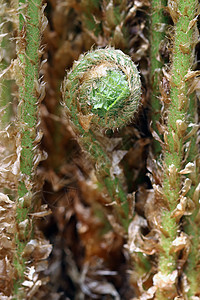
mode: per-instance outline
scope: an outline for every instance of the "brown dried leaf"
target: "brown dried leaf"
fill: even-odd
[[[181,232],[180,236],[176,237],[176,238],[172,243],[170,251],[170,253],[175,252],[177,252],[185,248],[186,250],[187,248],[187,253],[189,253],[190,248],[191,244],[190,240],[188,236],[188,235],[183,232]]]
[[[34,258],[36,261],[43,260],[49,257],[50,254],[52,250],[52,245],[48,243],[44,240],[30,240],[30,242],[28,242],[22,254],[24,258],[25,257],[34,257]]]
[[[118,177],[119,176],[122,174],[122,170],[119,165],[120,162],[124,157],[127,153],[127,151],[119,150],[115,151],[113,151],[112,156],[112,166],[110,170],[110,173],[113,178],[116,176]]]
[[[157,242],[156,235],[154,232],[150,232],[148,235],[144,236],[141,234],[142,229],[147,227],[147,221],[143,218],[137,215],[136,215],[131,223],[130,223],[128,231],[128,244],[124,246],[129,250],[129,252],[132,254],[139,252],[145,253],[145,254],[149,255],[153,255],[157,250]]]
[[[138,297],[140,298],[134,298],[131,300],[146,300],[153,299],[157,289],[155,286],[151,286],[153,287],[150,287],[147,291],[143,292],[141,296]]]
[[[153,285],[162,290],[168,291],[172,290],[172,291],[174,290],[174,286],[177,282],[178,278],[178,271],[176,270],[175,269],[172,273],[168,274],[163,274],[160,272],[154,275],[153,280]]]
[[[188,163],[187,163],[184,169],[183,169],[178,173],[183,174],[185,174],[183,175],[194,173],[196,171],[195,164],[190,162]]]
[[[29,213],[30,216],[40,218],[51,214],[52,213],[51,209],[48,209],[48,205],[46,204],[40,206],[40,211],[35,212],[33,213]]]
[[[181,13],[178,9],[178,5],[176,1],[174,0],[169,0],[168,3],[168,9],[172,18],[172,19],[174,23],[175,24],[176,24],[178,20],[181,15]]]

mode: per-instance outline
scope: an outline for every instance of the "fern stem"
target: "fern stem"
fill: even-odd
[[[185,142],[185,133],[181,132],[178,124],[188,124],[189,119],[188,110],[189,106],[195,108],[195,104],[190,103],[194,97],[189,100],[188,93],[188,86],[187,75],[192,65],[194,57],[193,52],[194,45],[193,41],[194,35],[194,28],[190,25],[196,14],[196,0],[192,0],[190,1],[179,1],[169,2],[168,6],[173,20],[175,24],[175,30],[171,72],[171,96],[171,102],[168,109],[168,120],[166,129],[165,140],[166,147],[164,151],[164,160],[163,164],[164,168],[163,191],[163,197],[164,201],[167,201],[167,206],[162,215],[162,223],[163,231],[168,234],[161,233],[161,252],[160,250],[158,270],[164,276],[172,274],[177,268],[177,252],[172,250],[172,243],[178,235],[179,223],[178,225],[179,218],[176,218],[173,214],[180,200],[181,190],[185,180],[180,173],[185,166],[184,161],[185,154],[184,150]],[[172,282],[170,291],[158,286],[157,297],[156,299],[168,299],[177,295],[176,286],[177,282],[177,278],[174,277],[174,281]],[[196,247],[195,242],[193,247]]]
[[[19,46],[18,53],[22,70],[24,74],[23,82],[21,86],[19,86],[19,97],[20,99],[18,115],[20,129],[21,141],[20,173],[20,177],[18,187],[18,199],[17,203],[16,216],[18,227],[25,222],[26,224],[23,237],[19,232],[16,236],[17,249],[16,258],[14,263],[18,273],[18,278],[15,283],[15,293],[19,298],[24,296],[20,294],[20,286],[24,279],[24,274],[26,262],[22,257],[23,251],[30,237],[31,230],[31,222],[28,214],[31,210],[32,205],[26,203],[25,198],[31,193],[33,193],[34,177],[34,142],[36,137],[37,113],[37,106],[36,83],[38,79],[39,65],[39,57],[38,52],[40,44],[40,27],[39,29],[40,12],[42,1],[40,0],[31,0],[29,1],[21,0],[18,5],[25,4],[25,8],[19,13],[19,29],[21,38],[19,42]]]
[[[2,71],[8,67],[10,62],[11,57],[10,45],[9,40],[10,36],[9,32],[11,28],[11,26],[10,22],[6,21],[6,14],[7,14],[6,10],[8,6],[5,1],[1,0],[0,2],[0,6],[3,11],[5,11],[5,15],[0,15],[0,32],[2,35],[6,34],[6,36],[2,38],[1,44],[0,55],[1,59],[0,64],[0,70],[3,70]],[[12,84],[11,80],[7,79],[1,78],[0,87],[0,105],[1,107],[5,107],[5,111],[2,117],[1,122],[3,126],[7,124],[10,120],[11,114],[11,110],[9,104],[10,103],[12,99],[11,94],[11,88]]]
[[[187,195],[188,199],[192,199],[194,203],[194,210],[192,214],[184,219],[185,225],[184,230],[190,238],[191,242],[190,247],[190,252],[188,256],[187,265],[186,263],[185,273],[187,277],[188,282],[190,289],[185,293],[188,298],[194,297],[199,294],[200,290],[199,286],[200,270],[198,266],[200,258],[199,248],[200,246],[200,238],[199,233],[200,231],[199,216],[198,216],[200,208],[199,199],[199,184],[200,180],[199,171],[198,157],[197,138],[197,134],[196,134],[190,138],[190,145],[189,154],[187,159],[187,163],[194,163],[194,170],[191,174],[187,175],[191,182],[191,186],[189,191]],[[190,100],[188,112],[188,121],[192,124],[196,124],[195,119],[197,112],[196,98],[194,94],[190,95]]]

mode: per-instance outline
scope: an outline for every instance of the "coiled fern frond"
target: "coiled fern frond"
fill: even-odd
[[[79,127],[80,131],[84,130],[88,131],[89,128],[99,127],[106,128],[119,128],[125,125],[130,120],[137,109],[140,101],[141,93],[141,86],[139,74],[135,65],[129,56],[125,55],[122,51],[111,48],[99,49],[80,56],[79,60],[75,62],[64,85],[66,104],[71,118],[76,124]]]
[[[118,205],[118,211],[124,228],[127,232],[129,222],[132,217],[127,200],[127,195],[122,180],[122,172],[118,164],[127,151],[113,151],[116,145],[116,143],[106,135],[106,130],[120,128],[129,122],[139,106],[141,94],[141,84],[139,74],[135,65],[129,56],[125,55],[122,51],[110,48],[99,49],[80,56],[79,60],[73,64],[72,68],[64,82],[63,87],[63,97],[65,102],[68,118],[73,129],[77,136],[78,142],[89,155],[94,163],[97,178],[99,182],[105,186],[112,201],[115,201]],[[121,213],[120,205],[122,208],[123,213]]]

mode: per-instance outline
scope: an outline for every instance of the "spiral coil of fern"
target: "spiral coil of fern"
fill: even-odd
[[[89,114],[89,122],[91,127],[95,125],[104,128],[114,128],[121,127],[129,121],[139,104],[141,93],[141,87],[140,78],[136,67],[129,56],[125,55],[122,51],[109,48],[105,49],[99,49],[80,56],[79,60],[75,62],[69,75],[66,84],[66,88],[68,92],[65,99],[68,108],[71,112],[72,118],[74,118],[73,113],[77,113],[79,123],[84,130],[86,129],[81,118]],[[117,114],[120,110],[120,116]]]
[[[63,87],[63,96],[66,106],[67,114],[71,125],[78,137],[78,139],[83,148],[87,151],[94,161],[98,180],[103,181],[112,199],[120,198],[120,202],[125,206],[126,215],[128,210],[126,202],[126,196],[121,187],[117,176],[111,176],[112,159],[112,155],[106,148],[107,138],[105,133],[106,129],[113,129],[120,128],[129,122],[137,110],[140,103],[141,91],[141,86],[140,77],[136,67],[129,56],[125,55],[122,51],[110,48],[100,49],[92,51],[80,56],[79,60],[74,63],[72,68],[64,82]]]

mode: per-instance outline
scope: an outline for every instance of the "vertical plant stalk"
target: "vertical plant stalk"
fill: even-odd
[[[117,202],[118,206],[119,215],[124,228],[127,232],[130,219],[129,210],[126,193],[123,189],[118,176],[119,170],[118,163],[122,154],[116,154],[115,159],[112,155],[114,147],[104,132],[108,129],[113,129],[122,127],[128,122],[138,108],[141,92],[141,87],[140,78],[136,67],[128,56],[119,50],[108,48],[93,51],[81,56],[79,60],[75,62],[72,69],[64,83],[63,88],[63,97],[65,101],[67,113],[71,122],[71,125],[77,135],[79,142],[95,163],[97,178],[106,188],[109,195],[113,201]],[[114,162],[117,158],[118,162]]]
[[[152,0],[151,3],[151,16],[150,21],[151,25],[150,30],[150,72],[151,94],[151,113],[152,129],[157,132],[157,122],[159,122],[161,105],[159,98],[160,96],[160,88],[159,90],[162,74],[162,70],[163,64],[161,56],[159,52],[162,43],[165,37],[165,29],[167,21],[167,17],[164,14],[164,9],[167,4],[167,0]],[[160,145],[158,141],[154,140],[154,151],[155,155],[160,153],[161,149]]]
[[[20,296],[20,287],[25,275],[26,262],[22,255],[27,243],[31,236],[32,227],[29,215],[33,207],[29,200],[31,201],[31,196],[34,192],[33,188],[34,184],[34,168],[35,144],[37,125],[37,104],[38,100],[36,90],[36,82],[38,82],[39,64],[40,32],[39,23],[40,25],[40,13],[42,1],[40,0],[35,0],[25,1],[19,1],[19,6],[24,5],[23,10],[20,10],[19,21],[19,27],[20,37],[18,47],[18,54],[20,62],[22,74],[21,86],[19,86],[19,95],[20,101],[19,105],[18,116],[20,131],[21,147],[20,168],[18,188],[18,196],[16,212],[16,218],[18,230],[16,237],[17,251],[14,263],[16,270],[17,268],[18,277],[14,284],[15,294]]]
[[[190,250],[185,268],[185,272],[189,289],[190,290],[186,289],[183,291],[184,295],[190,299],[194,298],[200,294],[200,287],[199,283],[200,273],[199,263],[200,259],[200,251],[199,253],[200,245],[200,218],[199,214],[200,210],[199,195],[200,188],[199,161],[199,156],[197,144],[198,137],[197,133],[197,129],[199,128],[197,115],[198,115],[196,96],[195,93],[191,93],[189,100],[188,111],[188,122],[192,125],[189,127],[191,131],[187,130],[188,137],[190,138],[185,141],[189,142],[188,155],[186,162],[193,168],[188,172],[184,172],[187,179],[191,185],[187,195],[189,201],[191,198],[194,208],[192,214],[184,218],[184,230],[190,239]],[[194,63],[194,59],[193,55],[195,46],[198,41],[198,35],[196,25],[196,18],[198,11],[197,12],[199,3],[197,1],[193,1],[190,3],[188,3],[190,21],[188,20],[189,37],[190,47],[189,46],[190,53],[188,53],[187,61],[189,72],[192,63]],[[188,46],[188,40],[189,39],[185,38],[186,46]],[[188,90],[188,82],[186,82],[186,87]],[[190,25],[193,21],[194,23],[192,27]],[[190,133],[193,131],[193,134]],[[187,73],[186,76],[187,79]]]
[[[193,205],[194,205],[194,209],[193,213],[189,216],[185,218],[184,223],[185,223],[184,230],[190,238],[190,245],[189,243],[190,250],[187,261],[185,269],[185,273],[187,277],[187,282],[190,290],[185,289],[184,294],[189,298],[199,295],[200,291],[199,281],[200,275],[200,270],[198,266],[200,259],[200,255],[199,251],[200,245],[200,234],[199,236],[200,229],[199,212],[200,208],[199,201],[199,194],[200,188],[199,184],[200,180],[199,172],[198,151],[196,143],[197,139],[196,133],[195,136],[191,137],[190,151],[187,162],[192,165],[192,170],[189,171],[187,175],[191,185],[190,189],[187,195],[188,199],[192,199]],[[193,118],[190,119],[193,125],[195,123]],[[193,109],[195,109],[194,100],[193,98]],[[194,113],[190,110],[192,117],[193,117]]]
[[[117,48],[124,50],[128,50],[128,32],[126,24],[126,18],[128,14],[128,2],[125,0],[108,0],[104,1],[100,0],[81,0],[80,7],[81,5],[82,12],[81,16],[83,29],[87,32],[97,45],[101,45],[102,46],[108,44]],[[104,40],[102,45],[102,39]]]
[[[83,28],[84,26],[89,32],[93,33],[96,38],[100,33],[102,29],[101,26],[101,3],[102,5],[101,1],[97,0],[98,1],[85,0],[81,0],[82,17]]]
[[[0,31],[1,37],[0,42],[1,40],[0,59],[1,59],[0,64],[0,70],[2,71],[6,69],[9,66],[10,62],[10,45],[11,47],[9,40],[10,35],[9,33],[11,25],[6,19],[8,6],[7,6],[5,1],[1,0],[0,3]],[[11,95],[11,80],[7,79],[6,80],[3,75],[1,79],[0,84],[0,105],[1,107],[5,107],[5,110],[3,115],[1,119],[1,122],[3,126],[7,124],[10,120],[11,112],[9,104],[10,103],[12,98]]]
[[[177,259],[179,250],[174,248],[175,243],[174,241],[181,237],[181,234],[178,235],[180,217],[186,213],[186,208],[180,212],[179,208],[185,200],[185,206],[189,205],[189,198],[185,197],[185,190],[188,180],[184,175],[187,174],[187,165],[185,165],[185,149],[187,149],[186,142],[191,141],[192,135],[195,131],[194,130],[189,133],[189,122],[191,122],[191,117],[188,113],[189,106],[195,109],[194,97],[188,98],[188,75],[194,59],[194,26],[191,25],[196,15],[197,4],[195,0],[189,1],[174,1],[168,3],[168,7],[175,26],[174,42],[172,54],[171,79],[170,82],[171,87],[170,102],[168,109],[167,125],[165,131],[164,137],[165,143],[163,166],[164,170],[163,179],[163,197],[164,208],[161,214],[161,228],[160,245],[161,249],[159,254],[158,271],[154,278],[154,282],[157,286],[156,300],[174,298],[178,293],[176,287],[178,280]],[[196,150],[186,160],[190,159],[196,155]],[[164,280],[170,287],[166,285],[161,285]],[[192,246],[197,250],[195,241]],[[192,193],[191,189],[188,193]]]

